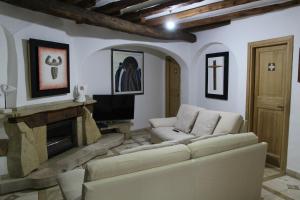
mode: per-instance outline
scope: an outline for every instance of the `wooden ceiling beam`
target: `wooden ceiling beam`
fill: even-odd
[[[48,14],[55,16],[73,20],[77,22],[96,26],[105,27],[110,29],[124,32],[158,39],[171,40],[181,40],[191,42],[195,42],[197,37],[193,34],[184,31],[180,31],[172,32],[168,31],[137,24],[114,17],[91,11],[69,4],[65,3],[55,0],[46,1],[36,0],[0,0],[0,1],[8,3],[13,5],[31,10]]]
[[[230,25],[231,23],[231,21],[229,20],[225,21],[223,21],[211,24],[200,26],[195,27],[187,29],[185,29],[186,31],[193,32],[198,32],[212,29],[217,28],[224,26]]]
[[[96,5],[96,0],[59,0],[65,3],[71,4],[84,8],[90,8]]]
[[[93,10],[97,12],[103,13],[104,14],[115,15],[119,15],[121,10],[123,9],[131,6],[134,5],[148,1],[149,0],[119,0],[121,1],[112,2],[99,7],[94,8]]]
[[[228,20],[232,20],[244,17],[247,17],[255,15],[263,14],[274,11],[285,9],[299,5],[300,5],[300,0],[294,0],[283,3],[279,3],[267,6],[250,9],[236,12],[218,16],[203,19],[182,23],[177,25],[178,29],[183,29],[188,30],[195,27],[208,25],[226,21]]]
[[[228,0],[226,1],[222,1],[213,3],[206,5],[205,5],[191,9],[176,13],[167,15],[160,17],[152,19],[145,21],[145,24],[152,26],[157,26],[163,24],[169,19],[181,19],[186,18],[205,13],[223,9],[241,5],[254,2],[260,0]]]
[[[144,20],[142,19],[147,16],[148,16],[162,12],[166,11],[171,8],[169,7],[175,6],[180,7],[203,1],[204,0],[171,0],[173,1],[168,1],[164,3],[151,7],[140,10],[136,12],[128,13],[121,15],[121,18],[127,20],[136,22],[140,22]]]
[[[90,8],[96,5],[96,0],[82,0],[82,1],[74,5],[84,8]]]

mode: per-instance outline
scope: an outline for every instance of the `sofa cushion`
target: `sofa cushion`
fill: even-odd
[[[199,111],[196,121],[191,132],[192,135],[199,136],[211,135],[213,132],[219,120],[220,116],[220,114],[209,110],[203,110]]]
[[[120,154],[125,154],[132,153],[145,150],[155,149],[164,147],[171,146],[178,144],[176,141],[164,141],[164,142],[156,144],[154,144],[144,145],[128,149],[121,151]]]
[[[150,119],[149,122],[151,126],[151,127],[155,128],[160,127],[169,127],[174,126],[177,120],[177,118],[175,117],[170,117],[168,118],[158,118]]]
[[[85,170],[83,169],[77,169],[70,171],[58,175],[57,180],[58,183],[62,193],[65,200],[81,200],[82,190],[82,185],[84,181],[84,176]]]
[[[152,131],[152,135],[159,137],[161,140],[165,141],[169,141],[169,140],[178,142],[179,143],[185,143],[192,139],[193,138],[195,138],[195,136],[190,134],[187,134],[183,132],[179,131],[178,132],[174,131],[174,127],[161,127],[157,128],[154,128],[150,131]]]
[[[230,133],[238,133],[241,127],[242,127],[243,119],[241,115],[237,113],[225,112],[215,111],[211,111],[220,114],[220,119],[213,133],[213,134]]]
[[[191,154],[192,158],[197,158],[206,156],[227,151],[238,148],[258,143],[258,139],[254,133],[243,133],[241,134],[230,134],[222,136],[198,141],[191,143],[187,145],[190,150],[191,150]]]
[[[132,153],[98,160],[93,161],[87,164],[85,175],[85,181],[92,181],[131,173],[144,170],[158,167],[180,162],[190,159],[190,152],[186,145],[179,144],[177,145],[162,148]]]
[[[174,126],[177,129],[186,133],[189,133],[191,130],[193,126],[199,111],[202,108],[190,105],[182,104],[179,109],[177,116],[177,120]]]

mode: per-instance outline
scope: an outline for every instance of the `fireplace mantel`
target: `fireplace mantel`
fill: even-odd
[[[99,139],[101,135],[94,119],[92,118],[91,113],[93,105],[96,101],[92,100],[89,100],[84,103],[79,103],[71,101],[67,101],[21,107],[14,109],[12,113],[6,116],[8,120],[5,123],[5,129],[9,139],[8,144],[7,160],[9,175],[17,178],[26,176],[39,167],[43,163],[48,160],[47,143],[47,126],[53,123],[70,119],[74,119],[76,128],[76,140],[78,146],[88,145],[94,143]]]
[[[64,101],[52,103],[34,105],[30,106],[19,107],[14,109],[13,112],[7,115],[8,121],[10,123],[17,123],[24,122],[31,128],[42,126],[59,121],[72,118],[79,117],[83,115],[83,107],[87,108],[92,112],[93,108],[93,104],[97,102],[94,100],[89,100],[83,103],[80,103],[72,101]]]

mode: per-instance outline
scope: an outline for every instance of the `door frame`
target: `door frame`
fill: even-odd
[[[289,132],[290,101],[291,97],[292,71],[294,42],[294,36],[286,36],[288,37],[283,37],[266,40],[248,43],[248,58],[247,81],[246,106],[245,123],[246,121],[246,129],[249,133],[253,129],[252,125],[253,125],[254,106],[255,78],[255,71],[256,49],[258,48],[271,46],[278,45],[287,45],[287,78],[288,81],[286,87],[286,93],[284,102],[285,106],[284,115],[284,125],[283,131],[284,129],[282,144],[281,156],[280,165],[280,170],[283,175],[286,172],[287,160],[288,138]]]
[[[165,117],[170,112],[169,109],[170,105],[169,107],[170,102],[169,95],[170,91],[169,78],[170,70],[168,64],[170,62],[173,60],[174,61],[179,65],[180,72],[179,81],[180,85],[179,90],[180,95],[179,93],[180,98],[179,99],[181,104],[181,68],[178,62],[170,56],[166,56],[165,61]]]

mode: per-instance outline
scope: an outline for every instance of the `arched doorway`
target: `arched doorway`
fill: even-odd
[[[168,56],[166,58],[166,66],[165,70],[166,78],[165,77],[166,83],[166,117],[172,117],[176,116],[177,113],[181,103],[181,94],[180,90],[181,86],[181,69],[179,64],[172,57]]]

